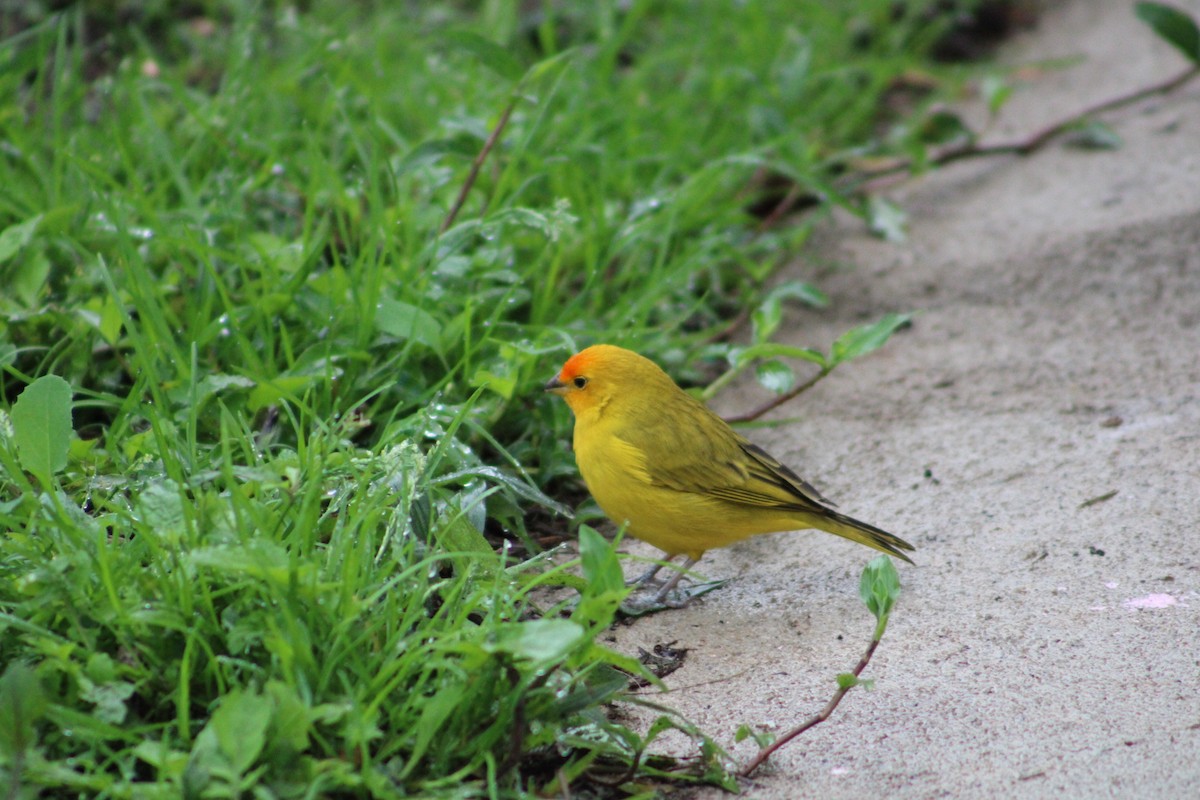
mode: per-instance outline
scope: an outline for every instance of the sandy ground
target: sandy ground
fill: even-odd
[[[855,219],[828,226],[790,276],[814,280],[835,299],[830,312],[796,311],[784,339],[822,348],[848,327],[892,311],[918,311],[914,325],[873,356],[847,366],[781,412],[798,420],[750,434],[852,514],[902,535],[918,547],[916,566],[899,565],[904,589],[886,638],[864,676],[876,679],[875,691],[852,691],[834,717],[784,748],[744,791],[752,798],[971,797],[1200,798],[1200,81],[1180,91],[1105,116],[1125,143],[1116,151],[1084,151],[1057,143],[1029,158],[999,158],[954,165],[892,193],[910,214],[910,239],[898,245],[872,239]],[[715,734],[744,763],[755,747],[732,739],[741,722],[786,730],[820,709],[868,642],[873,621],[856,596],[859,572],[874,553],[825,534],[808,532],[760,537],[705,556],[701,571],[730,584],[680,610],[653,615],[615,633],[622,651],[673,641],[691,650],[663,699]],[[1001,54],[1008,64],[1082,55],[1075,65],[1042,73],[1018,91],[995,135],[1031,132],[1079,108],[1178,73],[1186,62],[1133,16],[1131,1],[1079,0],[1057,4]],[[762,390],[745,385],[719,398],[722,412],[746,410],[764,400]],[[1200,1],[1180,3],[1200,15]]]

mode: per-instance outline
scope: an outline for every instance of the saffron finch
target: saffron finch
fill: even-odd
[[[654,598],[662,603],[684,573],[709,549],[726,546],[755,534],[813,528],[832,533],[911,562],[903,551],[915,548],[893,534],[830,509],[831,503],[797,474],[733,430],[726,422],[682,389],[654,362],[627,349],[604,344],[590,347],[571,357],[544,389],[563,397],[575,416],[573,440],[577,464],[588,489],[606,515],[616,523],[627,523],[628,533],[666,552],[668,562],[681,554],[687,559]],[[656,568],[638,580],[652,578]]]

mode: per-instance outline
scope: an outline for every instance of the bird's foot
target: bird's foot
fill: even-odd
[[[648,591],[632,593],[620,605],[621,612],[629,616],[637,617],[668,609],[677,609],[687,607],[693,599],[726,585],[727,580],[718,580],[669,588],[665,594],[660,590],[652,594]]]
[[[668,565],[673,557],[669,557],[662,562],[653,565],[647,570],[636,577],[626,582],[626,586],[653,586],[660,583],[654,579],[657,574],[664,566]]]

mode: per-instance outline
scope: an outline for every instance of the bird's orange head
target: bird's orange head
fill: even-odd
[[[576,415],[589,410],[602,409],[619,396],[638,392],[639,388],[649,386],[664,379],[673,386],[670,380],[655,363],[636,353],[616,346],[602,344],[588,347],[568,359],[557,375],[545,385],[545,390],[563,397]]]

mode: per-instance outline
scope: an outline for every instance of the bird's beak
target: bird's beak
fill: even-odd
[[[544,391],[561,395],[565,393],[567,385],[561,381],[557,375],[544,385]]]

